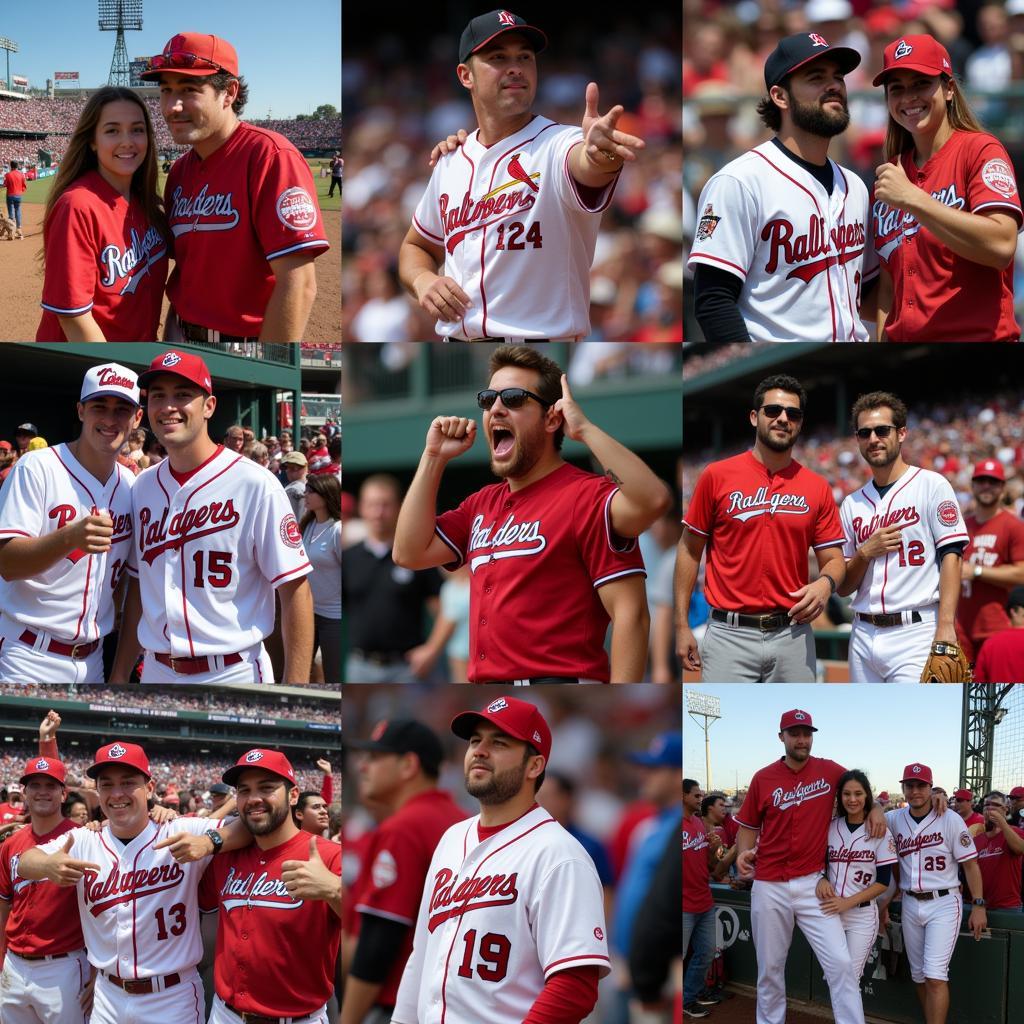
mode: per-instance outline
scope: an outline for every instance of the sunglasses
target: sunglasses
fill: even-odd
[[[205,58],[193,53],[183,52],[171,52],[154,56],[148,61],[147,70],[157,70],[179,68],[207,68],[218,71],[224,70],[221,66]]]
[[[531,391],[517,387],[511,387],[499,390],[489,389],[480,390],[477,395],[477,405],[484,410],[490,410],[499,397],[506,408],[512,410],[521,408],[530,397],[546,408],[550,407],[553,403],[547,401]]]
[[[857,438],[861,440],[869,440],[873,433],[880,439],[884,439],[888,438],[891,432],[897,429],[894,425],[881,425],[876,427],[866,428],[861,428],[855,431]]]
[[[792,422],[801,422],[805,414],[800,407],[790,407],[777,404],[762,405],[761,409],[769,419],[775,419],[785,412],[788,419]]]

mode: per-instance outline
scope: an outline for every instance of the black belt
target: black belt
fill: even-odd
[[[770,632],[785,628],[792,624],[788,612],[780,611],[756,615],[729,612],[713,609],[710,616],[713,620],[750,628],[755,628],[765,632]],[[730,623],[730,619],[736,620]]]
[[[952,891],[949,889],[942,889],[934,891],[927,891],[919,892],[906,889],[905,894],[910,896],[920,901],[936,899],[947,895]]]
[[[389,651],[370,651],[362,649],[353,648],[351,652],[369,663],[379,666],[386,666],[404,662],[405,658],[403,652]]]
[[[183,335],[186,340],[197,342],[208,342],[219,341],[233,343],[253,342],[258,341],[259,337],[245,337],[233,336],[197,325],[189,323],[178,317],[178,322]]]
[[[857,619],[878,627],[891,627],[903,624],[903,613],[884,614],[874,615],[857,612]],[[918,623],[922,622],[922,618],[919,612],[915,611],[911,613],[910,620],[911,623]]]
[[[275,1016],[270,1016],[241,1010],[228,1003],[224,1002],[225,1007],[241,1019],[246,1024],[287,1024],[297,1018],[291,1017],[287,1017],[283,1018]],[[302,1016],[311,1016],[308,1014]]]
[[[522,681],[509,680],[495,681],[488,681],[483,685],[525,685],[548,684],[579,684],[579,679],[575,677],[540,677]]]
[[[866,901],[856,905],[856,909],[866,908],[871,906],[871,901]]]

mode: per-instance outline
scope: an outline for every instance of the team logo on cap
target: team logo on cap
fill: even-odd
[[[492,702],[487,706],[486,711],[490,713],[495,713],[508,708],[505,698],[499,698]]]
[[[936,513],[939,520],[944,526],[955,526],[959,519],[959,509],[956,503],[951,501],[944,501],[938,506]]]
[[[912,768],[912,772],[915,774],[919,774],[922,770],[922,766],[915,764]]]
[[[300,548],[302,544],[302,537],[297,523],[293,514],[289,512],[282,520],[279,527],[279,534],[284,544],[292,548]]]
[[[1017,194],[1017,186],[1013,170],[1007,162],[999,157],[986,162],[982,170],[982,179],[989,188],[1006,198],[1010,198]]]
[[[824,37],[817,33],[809,33],[808,37],[812,42],[815,47],[829,47],[830,44],[824,38]]]
[[[913,51],[913,47],[906,43],[905,40],[901,40],[894,52],[894,59],[901,59],[910,55]]]
[[[794,717],[796,720],[801,721],[805,720],[807,716],[801,711],[796,711]]]
[[[596,927],[593,933],[596,939],[600,941],[604,939],[604,935],[603,931],[600,927]]]
[[[513,15],[507,11],[503,10],[499,12],[498,19],[500,25],[511,27],[517,25]]]
[[[181,356],[173,351],[165,355],[160,364],[165,367],[171,367],[177,365],[181,360]]]
[[[533,740],[537,743],[541,743],[542,741],[539,731],[535,730],[533,734]]]
[[[45,759],[41,759],[36,762],[35,767],[37,771],[45,771],[49,770],[50,766],[49,762]]]
[[[245,756],[245,761],[248,763],[254,763],[263,759],[263,753],[259,750],[250,750]]]
[[[112,758],[120,758],[126,755],[128,752],[124,747],[119,744],[115,744],[109,748],[107,757]]]
[[[297,231],[306,231],[311,229],[316,225],[318,218],[317,207],[307,191],[300,187],[293,187],[287,189],[280,194],[277,200],[276,209],[279,219],[285,226]]]

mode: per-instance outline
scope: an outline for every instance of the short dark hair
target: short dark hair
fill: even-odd
[[[984,794],[983,801],[993,797],[997,798],[1005,804],[1009,802],[1008,796],[1002,792],[997,790],[994,790]]]
[[[218,93],[226,91],[230,81],[238,81],[239,89],[236,99],[232,104],[232,109],[237,116],[241,114],[248,100],[248,87],[244,77],[232,75],[223,71],[206,77],[205,81],[209,82]]]
[[[700,813],[701,817],[705,817],[712,806],[719,800],[725,800],[725,793],[715,791],[706,795],[702,801]]]
[[[852,425],[854,430],[858,429],[858,420],[861,413],[883,407],[889,407],[893,414],[893,423],[898,429],[906,426],[908,413],[906,405],[895,395],[889,392],[881,391],[876,391],[859,396],[852,407],[851,416]]]
[[[10,162],[10,168],[13,170],[19,169],[20,165],[18,160],[12,159]]]
[[[848,781],[857,781],[865,791],[865,798],[864,813],[866,817],[873,807],[873,796],[869,781],[865,773],[857,768],[843,772],[837,783],[836,790],[836,816],[846,818],[847,813],[842,803],[842,789]]]
[[[801,409],[805,408],[807,397],[806,391],[800,382],[792,376],[781,374],[776,374],[763,379],[756,387],[753,398],[753,409],[759,410],[768,391],[773,390],[782,390],[788,393],[796,394],[799,398],[799,404]]]
[[[559,365],[533,348],[525,345],[500,345],[495,347],[489,361],[489,376],[493,376],[499,369],[510,366],[535,371],[539,377],[536,393],[552,406],[561,398],[561,378],[563,371]],[[554,436],[554,446],[556,451],[561,449],[565,430],[560,427]]]
[[[526,746],[523,760],[523,764],[531,757],[540,755],[540,751],[530,743],[526,743]],[[539,776],[534,781],[534,793],[538,792],[545,779],[546,771],[546,765],[545,770],[541,772]]]
[[[683,778],[683,790],[684,794],[688,794],[695,788],[699,788],[699,784],[696,780]]]
[[[780,131],[782,124],[782,110],[774,101],[769,93],[760,100],[757,107],[757,113],[762,123],[770,130],[774,132]],[[790,79],[787,75],[776,84],[791,97]]]
[[[296,825],[299,825],[298,814],[304,812],[307,806],[312,799],[321,798],[322,794],[317,791],[302,791],[299,795],[297,802],[292,808],[292,818]]]
[[[1009,592],[1007,600],[1007,610],[1020,607],[1024,607],[1024,586],[1017,586],[1012,588]]]

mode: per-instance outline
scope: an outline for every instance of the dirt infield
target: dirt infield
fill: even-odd
[[[0,341],[30,341],[34,339],[41,315],[40,302],[43,279],[37,257],[42,244],[42,216],[44,208],[41,204],[22,205],[24,241],[0,241],[0,292],[4,296],[0,311]],[[341,212],[325,210],[323,214],[331,249],[316,260],[318,290],[304,340],[314,342],[335,342],[340,340],[341,330]],[[216,282],[210,282],[210,288],[216,288]],[[165,300],[164,317],[168,309]]]
[[[710,1024],[756,1024],[756,998],[747,991],[731,992],[731,998],[716,1006],[707,1008],[712,1012],[704,1019]],[[787,1024],[822,1024],[833,1021],[835,1017],[826,1009],[812,1006],[807,1013],[797,1001],[789,1000],[786,1017]],[[684,1014],[684,1020],[689,1020]]]

